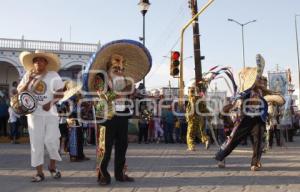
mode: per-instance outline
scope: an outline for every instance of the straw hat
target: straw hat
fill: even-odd
[[[265,98],[264,99],[268,102],[270,102],[276,105],[281,106],[285,104],[285,100],[283,96],[279,95],[267,95],[263,97]]]
[[[113,54],[121,55],[126,61],[124,67],[125,69],[124,74],[125,76],[133,78],[134,82],[138,82],[144,78],[150,70],[152,63],[152,59],[150,54],[148,50],[140,43],[136,41],[123,39],[124,40],[119,40],[113,41],[103,46],[93,55],[88,63],[83,76],[83,82],[84,90],[89,91],[96,91],[93,85],[95,80],[96,73],[92,72],[92,70],[102,70],[107,71],[107,63],[109,62],[110,58]]]
[[[253,86],[257,80],[258,79],[262,77],[263,72],[265,64],[264,58],[259,54],[257,54],[256,59],[257,67],[246,67],[242,69],[239,73],[239,81],[240,87],[239,85],[240,91],[241,92],[242,92],[253,87]]]
[[[64,82],[64,88],[66,89],[64,93],[64,96],[61,100],[60,98],[60,102],[66,101],[67,100],[74,95],[79,91],[82,89],[82,84],[71,80],[68,80]]]
[[[36,50],[35,52],[31,52],[25,51],[21,52],[19,56],[19,59],[21,63],[24,67],[26,71],[30,71],[33,67],[33,59],[37,57],[42,57],[46,59],[48,63],[47,66],[48,71],[58,71],[60,67],[60,61],[57,55],[56,54],[44,52],[45,51]]]

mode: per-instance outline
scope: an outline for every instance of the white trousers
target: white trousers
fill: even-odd
[[[33,115],[29,115],[27,116],[28,120],[28,127],[30,139],[31,149],[31,166],[34,167],[44,164],[44,146],[46,146],[48,152],[50,157],[50,159],[54,160],[61,161],[61,158],[59,154],[59,147],[60,143],[59,138],[60,138],[59,123],[59,118],[56,116],[43,116]]]

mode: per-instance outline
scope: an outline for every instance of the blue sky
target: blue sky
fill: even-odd
[[[255,19],[258,21],[245,26],[245,44],[246,66],[255,66],[255,55],[260,52],[266,60],[265,73],[270,70],[274,70],[277,63],[282,69],[291,68],[294,82],[298,84],[298,76],[294,18],[295,13],[300,14],[300,0],[216,0],[200,17],[199,21],[201,37],[201,52],[206,58],[203,63],[203,71],[215,65],[221,65],[232,66],[234,72],[238,72],[242,65],[241,27],[234,23],[226,21],[230,17],[242,23]],[[139,0],[116,0],[112,1],[96,0],[87,0],[83,1],[75,0],[1,0],[0,21],[1,25],[0,38],[20,38],[23,34],[26,39],[49,40],[57,41],[61,38],[65,41],[70,41],[70,25],[71,29],[71,41],[89,43],[95,43],[99,41],[103,44],[113,40],[127,38],[137,40],[142,34],[142,17],[138,5]],[[188,0],[150,0],[151,5],[146,17],[146,45],[153,56],[153,67],[146,79],[146,84],[150,89],[168,85],[170,79],[172,86],[177,86],[177,80],[169,77],[169,60],[163,56],[169,56],[172,48],[176,50],[180,48],[180,43],[176,43],[180,35],[180,30],[191,17],[190,11],[188,7]],[[185,44],[184,57],[193,56],[191,27],[185,33]],[[194,59],[185,59],[184,73],[186,82],[194,76]],[[198,0],[199,9],[207,0]],[[300,32],[300,17],[298,17],[298,28]]]

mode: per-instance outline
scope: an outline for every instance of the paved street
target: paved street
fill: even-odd
[[[112,183],[109,187],[102,187],[97,184],[96,179],[96,174],[94,170],[95,164],[95,146],[89,146],[85,148],[86,154],[92,159],[91,161],[70,163],[66,155],[63,156],[63,161],[58,165],[62,170],[63,178],[57,181],[49,177],[50,173],[46,172],[46,180],[41,183],[30,183],[30,178],[34,175],[34,171],[30,166],[29,144],[14,145],[10,144],[0,144],[0,191],[5,192],[21,191],[24,192],[41,191],[50,192],[55,191],[72,192],[87,191],[85,192],[99,191],[103,192],[108,191],[141,191],[145,192],[160,191],[168,192],[174,191],[178,192],[187,191],[211,191],[215,192],[222,191],[262,191],[266,192],[271,191],[300,191],[300,138],[296,136],[296,142],[292,143],[287,143],[287,148],[280,148],[276,147],[266,154],[263,155],[263,170],[258,172],[251,172],[249,167],[251,152],[250,147],[239,147],[227,160],[227,168],[223,169],[218,169],[212,157],[216,150],[216,147],[212,147],[207,151],[203,149],[203,146],[199,145],[196,152],[186,152],[185,145],[173,144],[129,144],[128,156],[129,174],[137,179],[134,183],[117,183],[113,178]],[[112,163],[109,171],[113,174]]]

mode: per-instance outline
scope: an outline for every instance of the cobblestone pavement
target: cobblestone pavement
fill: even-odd
[[[29,144],[14,145],[10,144],[0,144],[0,192],[11,192],[15,191],[30,192],[34,191],[45,192],[59,191],[66,192],[87,192],[98,191],[102,192],[111,191],[137,191],[150,192],[154,191],[173,192],[195,191],[199,192],[204,191],[211,191],[215,192],[222,191],[243,191],[247,192],[254,191],[291,191],[300,192],[300,138],[296,136],[296,141],[292,143],[287,143],[287,147],[276,147],[262,156],[263,169],[259,172],[250,172],[250,163],[251,151],[250,147],[240,147],[235,150],[226,161],[226,169],[220,169],[216,167],[216,163],[212,158],[217,149],[216,147],[212,147],[208,150],[204,150],[203,146],[198,145],[197,151],[193,152],[186,151],[186,146],[182,144],[130,144],[127,155],[127,161],[129,168],[129,175],[135,177],[136,181],[132,183],[122,183],[116,182],[113,178],[112,183],[109,187],[102,187],[98,185],[96,181],[95,162],[95,146],[89,146],[85,148],[85,153],[92,160],[83,162],[69,162],[67,155],[63,155],[63,161],[58,164],[64,177],[58,181],[51,178],[49,173],[45,171],[46,179],[43,183],[31,183],[30,178],[34,175],[34,171],[30,166]],[[110,163],[110,170],[113,177],[113,163]]]

